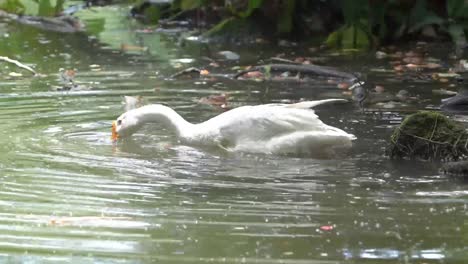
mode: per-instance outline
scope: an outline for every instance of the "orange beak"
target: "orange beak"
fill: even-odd
[[[116,125],[117,127],[116,121],[113,121],[112,124],[112,130],[111,139],[114,141],[118,141],[116,140],[120,137],[119,136],[116,130]]]

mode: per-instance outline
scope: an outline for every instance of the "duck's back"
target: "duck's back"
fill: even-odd
[[[215,117],[201,124],[200,125],[201,131],[205,131],[204,134],[209,134],[225,147],[235,150],[270,153],[291,152],[296,152],[296,148],[308,148],[317,145],[321,142],[329,145],[334,143],[339,144],[343,144],[342,140],[349,142],[355,137],[335,127],[325,125],[311,109],[295,108],[277,104],[267,104],[269,105],[247,106],[239,107]]]

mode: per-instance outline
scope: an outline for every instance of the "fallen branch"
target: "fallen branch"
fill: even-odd
[[[28,66],[16,60],[11,59],[7,57],[0,56],[0,60],[14,64],[18,67],[22,68],[29,71],[35,75],[37,74],[35,70]]]
[[[274,57],[270,58],[272,60],[270,61],[275,61],[281,63],[287,63],[296,65],[300,65],[303,63],[299,63],[291,60],[278,57]]]
[[[354,74],[340,71],[332,67],[314,65],[310,64],[304,65],[280,64],[271,64],[267,65],[263,65],[251,67],[250,69],[242,71],[234,75],[234,80],[245,74],[249,72],[257,71],[261,71],[269,73],[274,72],[296,72],[302,74],[310,74],[326,76],[335,77],[351,80],[355,80],[356,78]]]
[[[169,77],[172,79],[181,76],[181,75],[194,74],[194,73],[200,75],[201,71],[200,69],[194,67],[190,67],[190,68],[185,69],[174,74]]]

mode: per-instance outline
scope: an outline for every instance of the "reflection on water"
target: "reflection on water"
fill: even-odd
[[[142,57],[115,52],[83,37],[59,37],[24,28],[10,36],[11,40],[24,38],[24,31],[30,33],[24,43],[36,48],[38,38],[49,40],[48,45],[37,48],[21,50],[22,60],[36,63],[44,77],[0,78],[0,179],[0,260],[7,262],[54,262],[151,263],[159,260],[165,263],[243,262],[248,263],[362,263],[452,263],[467,260],[466,225],[463,221],[466,217],[468,191],[465,184],[439,175],[437,165],[414,162],[390,162],[383,154],[390,130],[402,119],[398,112],[361,112],[350,104],[342,109],[324,108],[317,112],[326,122],[356,135],[358,139],[351,153],[335,160],[328,160],[234,153],[180,146],[168,131],[156,124],[149,125],[129,141],[112,143],[110,139],[110,122],[122,112],[122,95],[143,95],[148,102],[161,102],[169,105],[193,122],[199,122],[217,114],[222,110],[197,104],[199,97],[228,92],[233,106],[303,98],[314,99],[340,94],[323,84],[308,87],[265,83],[235,82],[224,80],[163,80],[175,70],[169,65],[191,51],[171,47],[171,41],[162,42],[164,57]],[[76,79],[85,89],[60,91],[59,68],[77,67]],[[198,58],[201,54],[191,53],[193,59],[181,61],[189,65],[204,64]],[[8,45],[2,42],[1,49],[8,50]],[[99,71],[89,65],[99,65]],[[349,65],[359,71],[359,65]]]

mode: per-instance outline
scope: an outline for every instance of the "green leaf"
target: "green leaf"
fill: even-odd
[[[161,9],[156,6],[150,6],[144,10],[144,17],[149,18],[149,23],[154,24],[158,23],[158,22],[161,17]]]
[[[271,67],[270,65],[266,65],[264,68],[265,72],[264,75],[265,73],[265,78],[267,79],[271,79]]]
[[[359,24],[349,26],[345,26],[330,34],[325,42],[327,46],[335,48],[350,49],[366,49],[370,47],[372,43],[372,36],[365,32],[367,31]]]
[[[257,9],[262,5],[263,1],[264,0],[248,0],[248,5],[247,10],[241,12],[237,12],[237,13],[234,11],[235,14],[240,17],[244,18],[248,17]],[[289,2],[291,1],[286,1]]]
[[[55,7],[54,6],[55,12],[54,10],[55,14],[53,15],[56,15],[63,11],[63,6],[65,2],[65,0],[57,0]]]
[[[24,12],[25,10],[25,6],[18,0],[0,0],[0,9],[10,13],[20,14]]]
[[[362,28],[357,26],[351,26],[343,30],[342,34],[341,47],[344,49],[364,49],[370,47],[371,42],[370,38]]]
[[[180,8],[183,10],[189,10],[198,8],[202,6],[202,1],[200,0],[181,0],[180,4]]]
[[[337,30],[329,34],[325,42],[326,46],[333,48],[337,48],[340,46],[341,34],[341,30]]]
[[[55,10],[52,6],[50,2],[50,0],[40,0],[38,10],[38,14],[36,15],[43,16],[51,16],[55,15]]]

